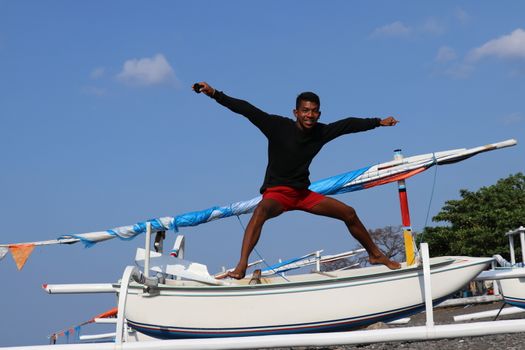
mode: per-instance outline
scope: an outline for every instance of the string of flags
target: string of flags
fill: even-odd
[[[118,309],[119,308],[115,307],[90,319],[90,320],[84,322],[80,324],[58,332],[53,333],[49,337],[51,344],[56,344],[59,337],[66,337],[66,341],[68,344],[71,340],[78,341],[80,340],[80,334],[82,326],[84,326],[95,322],[96,319],[101,318],[113,318],[117,316]]]
[[[70,238],[66,238],[64,239],[58,239],[42,241],[30,242],[22,243],[4,244],[0,244],[0,261],[4,259],[6,255],[10,252],[13,259],[19,271],[23,268],[27,261],[29,257],[33,252],[36,246],[52,245],[57,244],[71,244],[79,241],[78,239]]]

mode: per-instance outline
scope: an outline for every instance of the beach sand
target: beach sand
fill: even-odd
[[[507,350],[516,349],[525,349],[525,333],[519,333],[492,335],[427,341],[409,342],[392,342],[356,345],[345,345],[326,347],[306,347],[280,348],[274,350],[373,350],[389,350],[393,349],[420,350],[475,349],[477,350],[490,349],[503,349]],[[502,306],[502,302],[491,303],[466,306],[439,308],[434,309],[434,321],[436,325],[450,324],[454,324],[453,316],[491,310],[498,310]],[[408,324],[399,326],[390,326],[382,324],[371,325],[371,328],[389,328],[425,325],[426,319],[425,313],[421,313],[413,316]],[[516,319],[523,319],[525,322],[525,313],[511,315],[501,316],[497,320]],[[492,318],[486,318],[468,322],[481,322],[493,320]]]

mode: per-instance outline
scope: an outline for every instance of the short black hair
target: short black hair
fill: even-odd
[[[296,99],[296,109],[299,108],[300,104],[300,101],[307,101],[315,103],[320,107],[320,99],[318,95],[312,92],[303,92],[299,94]]]

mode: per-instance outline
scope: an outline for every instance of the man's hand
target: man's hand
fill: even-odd
[[[381,120],[380,123],[381,126],[395,126],[399,121],[394,118],[395,117],[390,116],[386,118]]]
[[[205,82],[199,82],[195,84],[194,84],[192,88],[195,92],[201,92],[205,94],[210,97],[214,97],[213,96],[215,92],[215,89]],[[200,86],[200,90],[198,91],[196,90],[196,86]]]

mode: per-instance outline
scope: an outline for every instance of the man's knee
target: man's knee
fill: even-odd
[[[253,216],[259,220],[265,221],[275,216],[279,215],[279,209],[271,205],[268,205],[268,203],[261,203],[256,207],[254,211]]]
[[[253,213],[253,216],[263,220],[267,218],[268,216],[268,208],[264,207],[265,206],[258,205],[255,209]]]
[[[357,218],[357,214],[354,208],[349,206],[346,206],[344,210],[343,216],[343,220],[348,223],[352,223],[356,221],[358,217]]]

